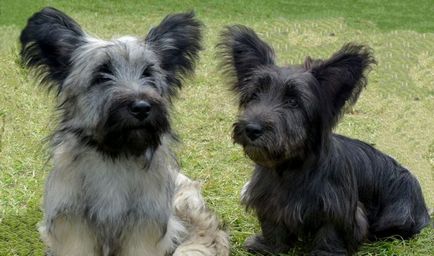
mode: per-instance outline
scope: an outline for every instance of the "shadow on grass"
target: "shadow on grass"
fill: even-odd
[[[21,256],[39,256],[44,255],[44,249],[37,230],[37,223],[42,219],[42,213],[39,207],[39,202],[30,202],[26,209],[16,214],[7,214],[3,216],[0,222],[0,256],[7,256],[17,255]]]
[[[400,255],[413,256],[430,256],[434,255],[434,245],[431,240],[434,236],[434,213],[431,213],[431,223],[421,231],[421,233],[407,240],[397,236],[385,238],[374,241],[365,241],[358,249],[354,256],[396,256]],[[312,244],[307,242],[298,241],[292,249],[287,254],[277,254],[280,256],[308,256],[311,249]],[[254,254],[246,254],[250,256]],[[239,248],[237,248],[243,250],[245,249]]]

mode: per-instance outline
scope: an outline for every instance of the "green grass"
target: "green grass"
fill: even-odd
[[[379,63],[370,74],[368,87],[351,113],[347,114],[336,130],[341,133],[375,144],[377,148],[393,156],[410,169],[419,178],[428,206],[434,207],[434,30],[433,5],[431,0],[411,1],[389,1],[389,5],[375,0],[353,1],[247,1],[184,1],[178,4],[167,1],[139,1],[123,5],[117,1],[55,1],[0,1],[0,255],[42,255],[43,249],[36,230],[36,224],[42,216],[40,205],[44,180],[50,168],[46,161],[48,154],[43,140],[54,126],[52,97],[41,91],[18,65],[18,36],[28,17],[43,6],[50,5],[63,9],[77,20],[90,33],[106,38],[127,34],[143,35],[167,13],[194,9],[206,25],[205,47],[194,78],[188,81],[175,104],[174,124],[182,139],[177,149],[181,165],[188,175],[203,182],[206,200],[225,222],[231,235],[232,255],[241,256],[249,255],[240,247],[246,238],[259,230],[256,219],[239,205],[239,191],[250,175],[252,164],[243,154],[241,148],[230,142],[231,126],[237,114],[235,98],[227,91],[217,66],[214,46],[222,26],[234,23],[241,23],[252,27],[275,47],[280,63],[300,63],[307,54],[316,57],[327,57],[347,41],[367,43],[373,47]],[[364,245],[358,255],[434,255],[434,230],[428,227],[415,239],[409,241],[393,240]],[[292,255],[302,254],[304,248],[296,248]]]

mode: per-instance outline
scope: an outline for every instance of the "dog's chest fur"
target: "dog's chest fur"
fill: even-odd
[[[254,209],[260,218],[265,218],[270,222],[288,227],[292,232],[301,233],[318,228],[322,223],[322,219],[328,215],[334,215],[336,213],[332,206],[333,202],[329,199],[333,198],[338,199],[339,195],[342,191],[337,191],[329,182],[328,177],[319,175],[315,177],[288,172],[281,174],[272,171],[257,167],[250,182],[245,185],[242,192],[242,202],[249,208]]]
[[[85,148],[78,152],[73,139],[69,138],[64,144],[60,144],[54,152],[54,169],[47,180],[44,202],[45,222],[49,223],[59,215],[76,216],[85,219],[95,231],[99,240],[106,243],[115,244],[118,239],[138,226],[146,226],[156,239],[160,238],[165,234],[171,213],[171,205],[174,188],[174,180],[178,172],[168,162],[170,158],[166,156],[165,147],[156,152],[150,166],[146,170],[144,159],[138,158],[112,159],[105,157],[93,149]]]

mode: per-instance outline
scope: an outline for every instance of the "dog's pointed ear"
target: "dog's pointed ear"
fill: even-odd
[[[84,43],[84,39],[85,35],[78,24],[71,18],[62,12],[50,7],[46,7],[29,18],[28,23],[21,33],[20,37],[21,49],[20,53],[23,64],[28,67],[34,68],[41,77],[43,82],[53,87],[57,87],[58,92],[61,92],[62,83],[69,73],[71,66],[71,58],[74,50]]]
[[[319,83],[321,87],[321,91],[325,92],[326,97],[331,104],[331,114],[333,119],[338,119],[341,112],[345,104],[351,105],[356,102],[360,93],[367,83],[366,72],[370,69],[371,65],[376,63],[372,53],[372,50],[367,46],[350,43],[343,46],[339,51],[334,54],[327,60],[314,60],[310,58],[307,58],[304,64],[305,69],[309,70]]]
[[[195,63],[198,58],[198,53],[202,48],[201,44],[202,38],[202,23],[195,18],[194,12],[189,12],[187,13],[180,13],[166,16],[159,25],[151,29],[145,40],[148,45],[156,52],[160,59],[160,64],[162,69],[168,72],[168,79],[170,84],[180,88],[182,78],[194,71]],[[172,92],[176,91],[172,88]]]
[[[222,60],[223,69],[229,73],[235,80],[232,85],[232,89],[236,92],[240,92],[243,88],[250,80],[257,69],[263,66],[270,66],[275,65],[275,55],[273,50],[269,45],[259,38],[253,30],[247,27],[240,25],[235,25],[226,28],[221,34],[220,42],[217,46]]]

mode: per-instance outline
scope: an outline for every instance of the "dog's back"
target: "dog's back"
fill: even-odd
[[[378,237],[397,235],[408,238],[420,232],[422,228],[428,225],[429,221],[429,215],[425,204],[420,185],[416,178],[407,169],[402,166],[393,158],[381,152],[370,145],[364,142],[339,135],[333,135],[333,142],[336,161],[342,161],[346,163],[347,170],[342,170],[343,172],[350,171],[354,172],[356,179],[359,200],[364,206],[369,223],[371,235]]]

